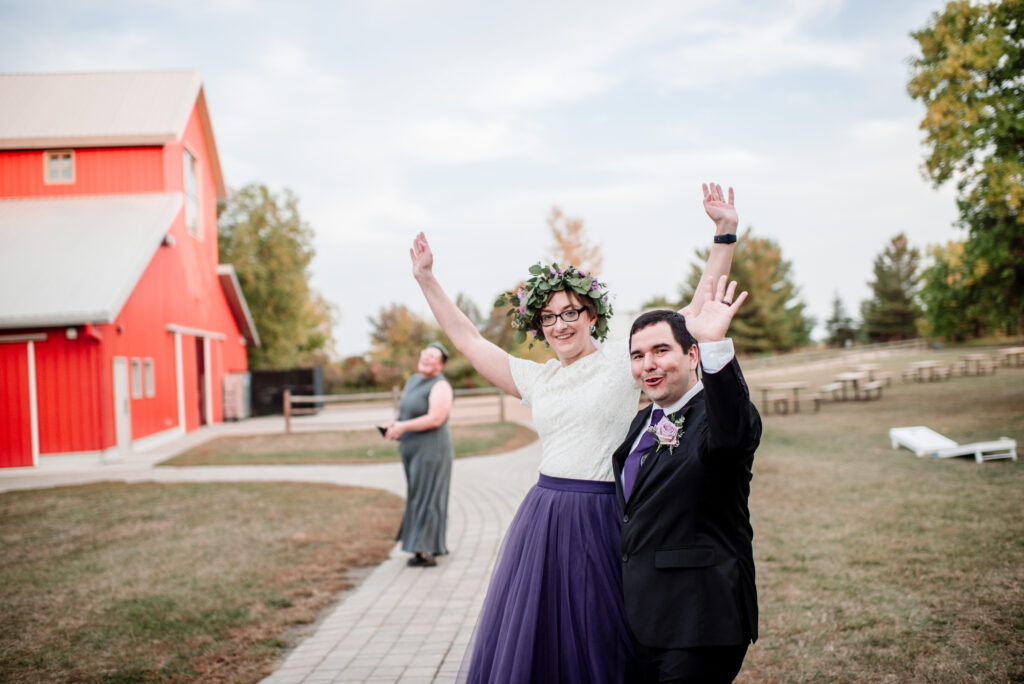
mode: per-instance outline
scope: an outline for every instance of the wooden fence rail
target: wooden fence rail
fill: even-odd
[[[357,403],[379,401],[391,401],[393,408],[397,411],[401,393],[397,385],[389,392],[322,395],[292,395],[290,390],[285,389],[283,397],[283,411],[285,423],[285,433],[291,433],[291,416],[313,414],[318,412],[319,408],[296,408],[297,405],[346,403]],[[496,396],[498,400],[498,410],[499,422],[505,422],[504,392],[498,388],[475,388],[471,389],[457,389],[453,390],[454,398],[478,396]]]

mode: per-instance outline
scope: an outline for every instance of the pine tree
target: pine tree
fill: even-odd
[[[808,343],[814,320],[804,314],[806,305],[798,297],[799,291],[791,276],[791,263],[782,258],[780,245],[772,239],[753,237],[749,228],[740,236],[733,258],[730,279],[738,281],[738,291],[748,290],[748,297],[731,324],[729,333],[738,352],[786,351]],[[678,302],[690,302],[699,282],[703,267],[693,262],[687,282],[680,289]],[[697,263],[705,264],[710,250],[705,248],[696,252]]]
[[[856,339],[858,332],[857,328],[852,318],[848,316],[837,291],[832,302],[832,314],[825,324],[825,328],[828,335],[826,339],[827,344],[831,346],[842,347]]]
[[[873,268],[874,280],[869,283],[873,293],[873,298],[862,302],[861,311],[865,336],[872,342],[910,339],[918,336],[917,323],[923,314],[916,300],[919,280],[918,276],[919,250],[910,247],[905,235],[901,233],[893,238],[883,251],[875,259]]]

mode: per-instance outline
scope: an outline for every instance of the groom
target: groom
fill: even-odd
[[[739,671],[749,644],[757,638],[757,608],[748,503],[753,457],[761,436],[761,422],[725,332],[747,293],[730,303],[737,283],[727,286],[724,275],[714,289],[710,280],[702,284],[704,304],[697,314],[686,318],[674,311],[656,310],[637,317],[630,334],[631,370],[637,383],[654,404],[638,413],[625,440],[613,455],[617,494],[622,512],[622,575],[626,612],[643,672],[642,681],[731,682]],[[697,376],[698,362],[703,368],[703,382]]]

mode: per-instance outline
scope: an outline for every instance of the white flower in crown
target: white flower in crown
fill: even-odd
[[[657,451],[662,447],[668,447],[670,454],[674,452],[674,448],[680,444],[679,436],[683,433],[682,427],[685,421],[685,416],[681,416],[674,420],[670,420],[668,416],[663,416],[658,424],[648,427],[647,432],[653,433],[658,442]]]

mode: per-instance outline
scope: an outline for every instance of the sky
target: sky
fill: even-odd
[[[851,316],[869,296],[874,258],[902,231],[916,248],[958,239],[954,187],[935,188],[921,175],[924,107],[904,90],[918,44],[909,36],[944,6],[942,0],[785,0],[777,2],[489,2],[453,0],[335,0],[330,2],[227,0],[80,1],[0,0],[0,73],[198,68],[201,72],[225,180],[234,189],[253,182],[297,193],[301,215],[315,233],[311,284],[337,307],[336,350],[343,357],[370,349],[368,318],[394,302],[431,316],[410,271],[408,249],[415,234],[425,231],[435,254],[435,275],[452,297],[461,291],[486,311],[497,293],[526,278],[528,267],[554,251],[546,219],[554,205],[583,220],[587,235],[604,250],[602,276],[616,296],[616,311],[630,312],[655,295],[673,296],[695,260],[695,250],[710,245],[714,226],[702,211],[702,181],[734,187],[741,228],[779,243],[819,335],[837,294]]]

